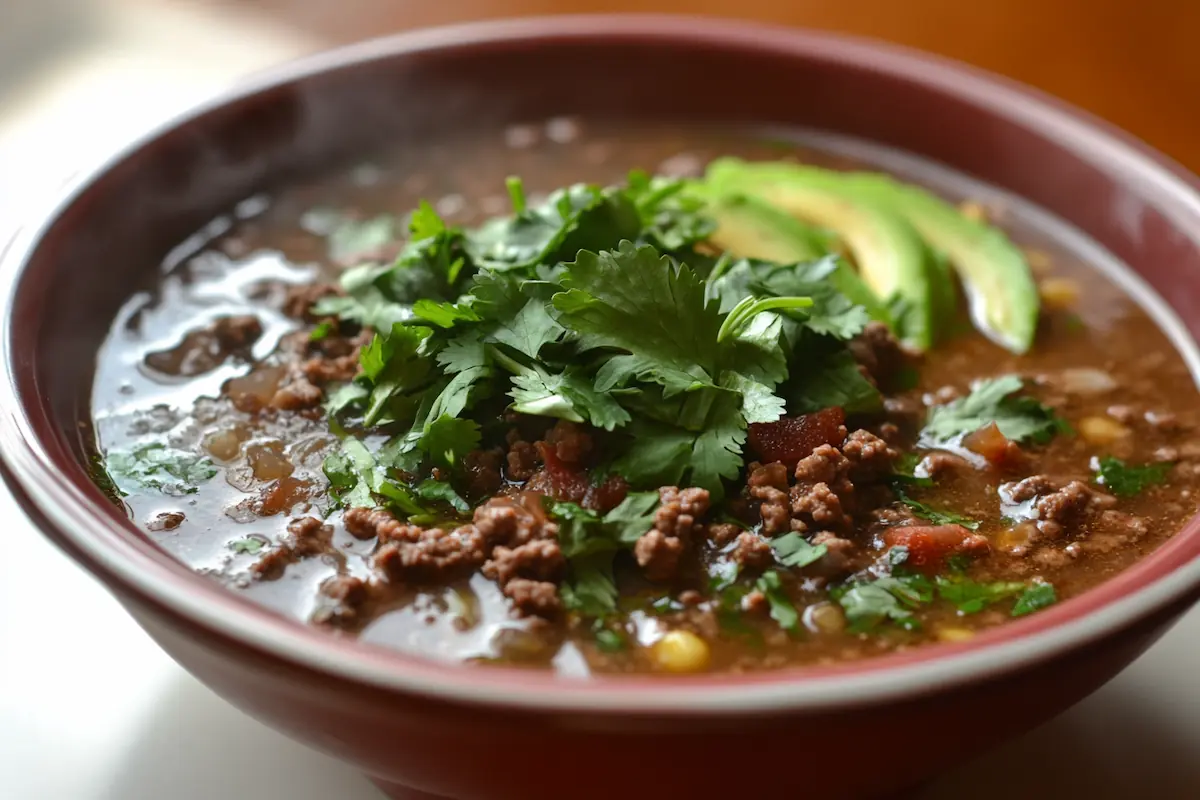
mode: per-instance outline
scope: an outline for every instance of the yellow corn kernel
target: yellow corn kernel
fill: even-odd
[[[978,202],[968,200],[959,204],[958,208],[960,213],[965,217],[971,220],[979,222],[988,222],[988,213],[986,208]]]
[[[936,635],[939,641],[948,642],[963,642],[971,639],[975,635],[974,632],[968,629],[959,627],[942,627],[936,630]]]
[[[999,532],[994,539],[995,544],[1002,550],[1011,552],[1015,551],[1019,552],[1024,550],[1039,532],[1036,523],[1032,521],[1024,521]]]
[[[1076,281],[1065,278],[1046,278],[1040,285],[1040,292],[1043,304],[1050,310],[1065,310],[1074,306],[1079,299],[1080,287]]]
[[[1100,446],[1106,446],[1131,434],[1129,428],[1106,416],[1089,416],[1078,421],[1078,430],[1082,438],[1091,445]]]
[[[810,606],[805,611],[804,620],[807,627],[817,632],[831,634],[841,633],[846,627],[845,617],[840,607],[828,602],[821,602]]]
[[[654,663],[665,671],[679,673],[701,672],[708,668],[711,656],[708,644],[696,634],[683,630],[673,630],[666,633],[651,646],[651,653]]]

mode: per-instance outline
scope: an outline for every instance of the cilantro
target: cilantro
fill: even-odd
[[[1028,588],[1024,582],[1005,582],[979,583],[966,578],[937,576],[936,581],[939,597],[957,606],[959,613],[964,615],[976,613],[993,603],[1015,596]]]
[[[421,499],[445,502],[457,511],[464,513],[469,512],[471,508],[469,503],[461,497],[451,484],[445,481],[427,479],[417,486],[416,493]]]
[[[799,623],[800,618],[797,610],[783,587],[779,574],[773,570],[769,570],[761,575],[755,585],[756,589],[764,594],[768,600],[770,616],[786,631],[795,632]]]
[[[709,585],[711,590],[718,593],[722,592],[733,585],[737,580],[740,570],[738,562],[734,561],[720,561],[712,564],[710,568]]]
[[[315,342],[326,338],[336,332],[336,325],[327,320],[321,322],[310,331],[309,337],[309,341]]]
[[[576,558],[571,561],[569,578],[560,588],[560,594],[564,607],[585,617],[602,618],[616,611],[618,592],[612,573],[613,557],[612,552],[602,552]]]
[[[419,448],[427,454],[436,466],[450,467],[460,463],[467,454],[478,447],[481,437],[478,423],[472,420],[456,419],[447,414],[443,414],[427,424],[418,444]]]
[[[813,545],[806,540],[797,532],[789,532],[770,541],[770,545],[780,563],[787,567],[800,568],[810,565],[821,559],[827,553],[827,547],[823,544]]]
[[[513,410],[524,413],[554,417],[576,422],[590,421],[594,426],[610,430],[629,421],[630,415],[609,395],[595,391],[590,381],[576,369],[568,368],[562,373],[549,373],[537,367],[523,370],[513,377],[513,389],[510,394],[514,401]]]
[[[451,328],[461,322],[477,322],[481,318],[468,306],[446,302],[439,302],[424,298],[416,301],[412,306],[412,316],[442,328]]]
[[[1037,582],[1025,590],[1014,606],[1011,613],[1013,617],[1023,616],[1045,608],[1057,601],[1056,593],[1053,584],[1042,582]]]
[[[228,543],[229,549],[238,554],[244,554],[255,555],[262,551],[267,544],[262,538],[254,536],[249,536],[241,539],[234,540]]]
[[[546,500],[547,510],[559,523],[559,542],[564,555],[570,559],[602,552],[609,552],[631,547],[641,535],[653,527],[654,511],[658,504],[658,495],[653,492],[631,493],[618,505],[602,517],[594,511],[569,502]]]
[[[923,457],[917,453],[907,452],[901,454],[894,462],[891,480],[893,485],[902,484],[923,487],[934,486],[934,480],[927,476],[916,476],[915,472]]]
[[[523,213],[526,209],[526,198],[522,180],[516,176],[509,176],[506,180],[506,187],[515,213],[519,215]]]
[[[900,502],[907,506],[918,516],[936,525],[957,524],[971,530],[978,530],[980,522],[969,517],[952,512],[936,509],[907,495],[903,490],[897,486],[893,488]]]
[[[218,470],[211,460],[201,455],[171,448],[160,442],[153,442],[136,446],[127,450],[109,450],[106,455],[106,469],[121,490],[126,493],[132,488],[151,488],[169,495],[192,494],[198,492],[198,485],[214,477]]]
[[[1003,435],[1012,441],[1045,443],[1059,433],[1068,433],[1072,430],[1053,410],[1030,397],[1016,395],[1023,389],[1023,382],[1018,376],[1009,375],[977,382],[968,396],[931,409],[921,439],[930,443],[943,443],[957,436],[970,433],[995,421]]]
[[[532,359],[537,359],[540,351],[543,346],[558,339],[564,330],[549,314],[543,301],[531,299],[507,322],[498,328],[492,335],[492,340],[509,346]]]
[[[838,347],[831,352],[807,360],[787,384],[780,388],[780,392],[787,400],[789,408],[798,413],[806,413],[833,407],[840,407],[849,414],[878,412],[882,407],[882,397],[876,387],[863,373],[858,363],[850,352],[843,347]]]
[[[597,646],[602,652],[611,653],[622,651],[625,647],[625,638],[618,632],[608,628],[600,628],[595,630],[595,639]]]
[[[1138,494],[1151,486],[1164,482],[1173,466],[1169,463],[1157,463],[1134,466],[1112,456],[1106,456],[1098,460],[1096,470],[1097,474],[1096,479],[1097,483],[1104,486],[1115,495],[1126,497]]]
[[[934,594],[934,586],[927,578],[918,574],[904,574],[894,569],[892,575],[878,578],[872,581],[857,581],[837,588],[830,593],[842,607],[847,619],[849,632],[860,633],[869,631],[885,621],[892,621],[909,631],[919,629],[920,623],[912,614],[912,609],[932,601]],[[893,548],[893,553],[888,555],[894,568],[907,557],[907,551],[902,548]]]

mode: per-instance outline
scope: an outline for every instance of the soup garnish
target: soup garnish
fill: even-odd
[[[667,178],[634,171],[620,185],[575,184],[535,197],[517,177],[506,181],[509,210],[472,225],[453,224],[426,201],[406,217],[306,213],[299,225],[327,249],[315,258],[338,269],[335,283],[254,262],[248,236],[218,242],[234,308],[199,301],[187,332],[128,341],[143,380],[191,391],[194,407],[167,404],[98,418],[107,476],[156,537],[189,537],[182,558],[276,607],[330,629],[440,657],[553,667],[564,673],[754,669],[863,657],[937,640],[955,641],[1078,592],[1155,544],[1151,522],[1177,525],[1191,510],[1191,420],[1155,401],[1140,371],[1110,357],[1113,348],[1071,340],[1081,325],[1073,298],[1000,228],[920,187],[880,173],[724,157],[712,161],[703,177]],[[1143,314],[1126,306],[1116,334],[1136,333],[1164,371],[1186,376],[1182,363]]]

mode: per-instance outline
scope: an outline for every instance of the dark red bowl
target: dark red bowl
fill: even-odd
[[[1200,580],[1200,524],[1195,520],[1151,556],[1093,591],[960,644],[934,647],[858,663],[744,676],[567,680],[541,673],[450,666],[336,637],[275,616],[187,569],[160,550],[91,484],[80,420],[86,418],[94,355],[117,307],[174,245],[240,200],[382,143],[437,136],[457,126],[583,113],[591,117],[802,125],[860,137],[920,154],[1024,196],[1085,231],[1134,269],[1128,280],[1181,346],[1191,353],[1200,325],[1200,201],[1192,176],[1122,133],[1044,96],[955,64],[871,43],[729,22],[656,17],[564,17],[434,30],[369,43],[288,65],[172,122],[81,179],[53,209],[8,247],[1,270],[6,314],[0,428],[4,477],[45,534],[108,586],[155,639],[190,671],[233,703],[288,734],[357,765],[398,797],[406,786],[459,798],[709,797],[754,795],[856,797],[902,788],[1066,708],[1100,686],[1151,644],[1196,598]]]

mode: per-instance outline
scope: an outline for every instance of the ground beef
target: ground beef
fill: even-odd
[[[509,450],[506,457],[507,466],[505,476],[511,481],[527,481],[532,477],[537,468],[538,458],[538,452],[535,445],[520,439],[510,442]]]
[[[834,577],[846,574],[853,571],[855,558],[861,554],[861,548],[851,540],[841,538],[830,532],[822,531],[813,536],[810,543],[815,546],[825,545],[827,553],[820,559],[805,569],[809,572],[826,577]]]
[[[261,336],[264,330],[260,321],[255,315],[221,316],[205,327],[189,332],[179,344],[172,348],[147,354],[144,360],[146,365],[158,372],[170,375],[190,377],[201,375],[217,368],[233,355],[249,356],[249,349]]]
[[[283,313],[290,317],[314,322],[318,319],[311,314],[311,308],[318,300],[328,297],[338,296],[342,293],[336,286],[328,284],[311,284],[305,283],[289,287],[284,299],[282,309]]]
[[[282,576],[287,566],[300,559],[323,554],[329,552],[332,546],[332,527],[313,517],[300,517],[290,521],[287,526],[287,534],[278,545],[262,555],[250,568],[253,575],[262,580],[275,580]]]
[[[657,528],[653,528],[638,539],[634,547],[634,554],[638,564],[643,568],[647,578],[653,581],[668,581],[676,575],[685,547],[684,540],[668,535]]]
[[[769,487],[784,491],[788,489],[788,482],[787,467],[781,462],[775,462],[770,464],[760,465],[754,464],[750,465],[747,484],[750,489]]]
[[[850,434],[840,449],[851,464],[851,475],[854,480],[861,481],[878,480],[892,473],[892,465],[898,454],[884,440],[865,430],[860,429]]]
[[[825,483],[809,484],[797,484],[791,491],[791,510],[793,517],[803,526],[792,526],[798,530],[826,530],[847,527],[851,520],[843,508],[840,497]]]
[[[842,452],[831,445],[820,445],[808,456],[799,460],[794,473],[798,485],[809,486],[819,483],[823,483],[838,495],[849,494],[855,489],[849,478],[851,464]]]
[[[849,343],[849,349],[869,379],[878,386],[885,389],[891,387],[902,370],[911,364],[913,357],[896,339],[886,324],[876,321],[868,323],[861,334]]]
[[[278,389],[271,398],[270,406],[277,409],[291,411],[298,411],[316,408],[320,405],[324,398],[324,392],[301,374],[297,374],[286,384]]]
[[[712,543],[718,547],[723,547],[733,541],[743,529],[735,523],[713,523],[708,526],[707,533],[707,537]]]
[[[500,489],[503,484],[500,468],[503,452],[499,449],[471,451],[464,459],[464,469],[467,479],[467,489],[470,496],[476,498],[494,493]]]
[[[548,582],[518,578],[509,582],[504,588],[505,595],[510,598],[516,611],[524,615],[552,618],[561,611],[561,601],[556,584]]]
[[[546,434],[544,440],[547,445],[553,446],[555,453],[560,460],[568,464],[580,464],[591,451],[593,444],[591,435],[586,431],[584,427],[572,422],[560,419]]]
[[[566,560],[557,541],[542,539],[527,542],[515,548],[497,546],[493,551],[490,559],[484,566],[483,571],[486,576],[496,581],[502,588],[511,581],[517,578],[524,578],[556,582],[562,579],[566,566]]]
[[[357,375],[359,368],[359,354],[357,350],[345,355],[334,357],[321,357],[308,359],[300,365],[300,371],[309,382],[318,385],[334,382],[347,382],[351,380]]]
[[[536,539],[557,539],[558,525],[547,518],[541,504],[541,497],[530,493],[526,493],[515,499],[510,497],[497,497],[478,507],[474,514],[474,524],[489,545],[496,546],[501,545],[514,548]]]
[[[774,553],[768,542],[759,536],[749,531],[743,531],[738,535],[731,557],[743,570],[763,570],[774,564]]]
[[[317,607],[311,618],[314,623],[349,629],[355,628],[370,616],[367,612],[372,600],[371,584],[361,578],[347,575],[338,575],[328,579],[321,584],[317,600]]]
[[[782,462],[775,462],[767,465],[752,465],[747,482],[749,496],[760,502],[759,512],[763,525],[763,531],[770,536],[790,530],[791,517],[787,492],[788,486],[787,468]]]
[[[699,520],[707,513],[711,497],[707,490],[696,488],[679,489],[673,486],[659,488],[660,504],[655,514],[654,527],[639,538],[634,547],[634,555],[650,580],[661,581],[669,580],[677,574],[681,558],[694,539],[704,533],[704,526]]]
[[[1113,507],[1116,503],[1116,498],[1101,492],[1078,480],[1073,480],[1063,483],[1045,475],[1035,475],[1016,482],[1003,484],[999,488],[1000,496],[1010,504],[1022,504],[1034,501],[1031,510],[1033,519],[1037,521],[1037,529],[1048,538],[1057,538],[1077,530],[1094,514]]]
[[[923,457],[919,465],[919,470],[929,477],[935,479],[941,476],[971,469],[971,465],[963,457],[942,451],[936,451],[927,454]]]
[[[374,556],[373,565],[394,581],[410,583],[445,583],[481,567],[486,559],[487,545],[485,538],[474,525],[467,524],[451,530],[441,528],[421,529],[407,528],[420,532],[415,541],[405,539],[391,541],[381,547]]]

